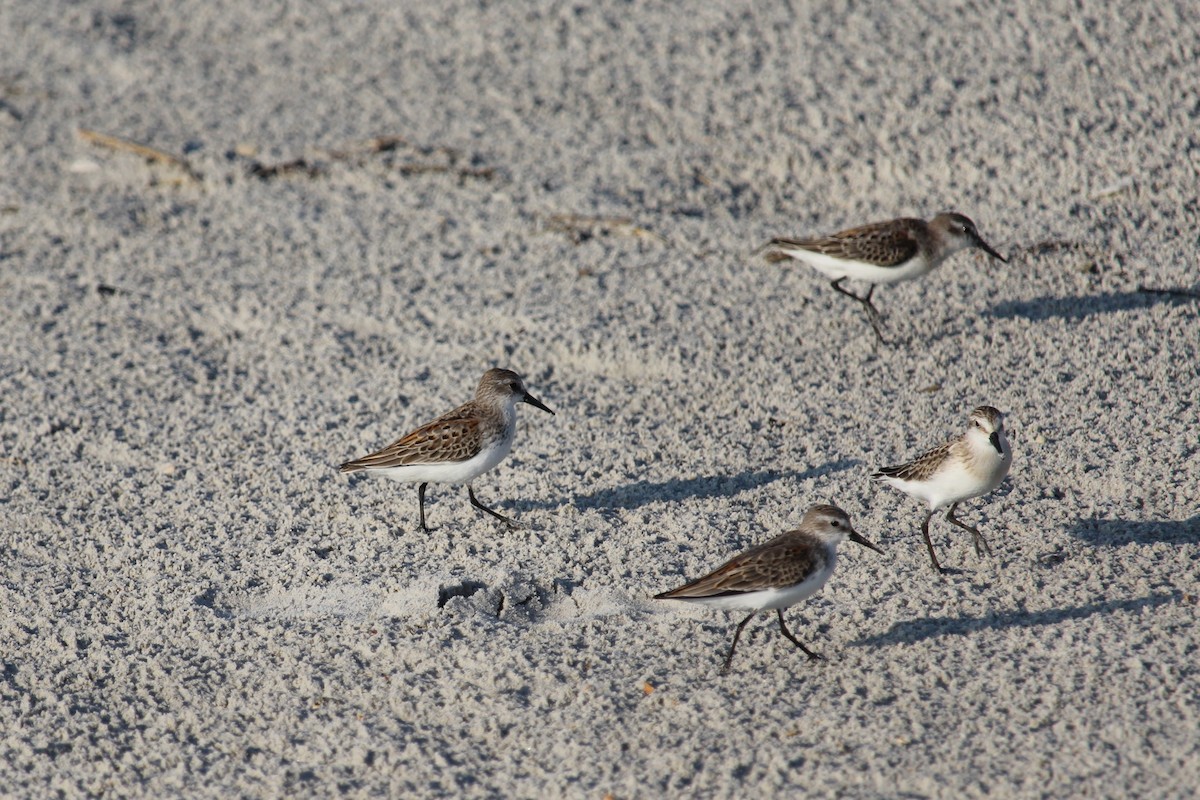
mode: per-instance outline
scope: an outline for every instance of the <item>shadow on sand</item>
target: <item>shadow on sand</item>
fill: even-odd
[[[604,489],[585,494],[577,493],[572,502],[578,509],[635,509],[654,502],[673,502],[687,499],[730,496],[786,478],[801,480],[823,476],[849,469],[860,464],[856,459],[842,459],[800,472],[768,470],[730,475],[720,475],[673,479],[658,482],[639,481],[622,486]]]
[[[1035,321],[1043,321],[1053,317],[1068,320],[1079,320],[1095,314],[1110,313],[1124,310],[1146,308],[1162,303],[1196,303],[1199,298],[1193,295],[1168,291],[1139,290],[1124,292],[1106,292],[1093,295],[1064,297],[1058,296],[1045,296],[1024,300],[1005,301],[992,306],[989,312],[992,317],[1003,319],[1023,318]]]
[[[1071,527],[1068,532],[1076,538],[1094,546],[1121,546],[1134,543],[1141,544],[1160,543],[1179,544],[1200,542],[1200,514],[1186,520],[1157,520],[1079,519]]]
[[[1015,628],[1028,628],[1058,624],[1068,620],[1083,619],[1094,615],[1118,612],[1139,612],[1184,600],[1181,592],[1151,594],[1142,598],[1102,601],[1072,608],[1054,609],[1039,612],[1013,611],[981,617],[924,618],[897,623],[887,632],[853,642],[854,646],[878,646],[914,643],[945,636],[965,636],[979,631]]]

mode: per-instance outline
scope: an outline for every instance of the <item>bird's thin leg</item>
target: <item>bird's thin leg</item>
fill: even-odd
[[[479,502],[473,492],[473,488],[468,484],[468,493],[471,504],[476,508],[487,513],[506,524],[509,528],[513,529],[522,527],[520,523],[501,514]]]
[[[786,637],[803,651],[808,656],[810,660],[822,660],[822,656],[810,650],[793,635],[787,628],[785,624],[782,609],[777,609],[778,618],[781,630]]]
[[[724,674],[728,673],[734,656],[740,635],[746,624],[754,617],[757,612],[753,612],[740,622],[735,631],[735,635],[731,646],[720,673]]]
[[[929,533],[929,524],[934,512],[931,511],[927,513],[922,525],[922,532],[927,549],[930,556],[933,568],[939,572],[944,572],[936,557]]]
[[[838,292],[861,303],[865,299],[842,287],[841,284],[847,277],[842,277],[831,282],[831,287]]]
[[[840,293],[855,300],[863,306],[876,337],[881,344],[888,344],[882,332],[880,313],[870,300],[876,285],[871,284],[866,296],[859,296],[844,288],[839,284],[847,278],[843,277],[832,282],[830,286]]]
[[[426,525],[425,509],[424,507],[425,495],[428,483],[420,483],[418,494],[419,504],[419,510],[420,526],[423,532],[428,533],[429,531]]]
[[[869,319],[876,334],[880,342],[885,344],[887,343],[882,334],[882,318],[880,313],[874,305],[871,300],[876,284],[871,284],[866,295],[861,300],[868,314]]]
[[[968,525],[959,520],[954,514],[956,508],[959,503],[954,503],[949,508],[946,518],[950,523],[971,533],[973,538],[973,542],[978,556],[982,557],[985,553],[990,556],[992,552],[990,547],[978,529]]]

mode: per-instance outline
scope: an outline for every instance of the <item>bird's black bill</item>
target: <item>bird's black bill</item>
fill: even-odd
[[[551,414],[554,415],[555,413],[539,400],[530,394],[526,393],[523,399],[524,402]]]
[[[1000,441],[1000,436],[999,431],[993,431],[989,437],[989,441],[996,450],[998,454],[1003,455],[1002,447]]]
[[[1008,260],[1002,256],[981,238],[977,238],[976,240],[979,247],[993,257],[1004,263],[1008,263]]]
[[[883,555],[883,551],[880,548],[855,531],[850,533],[848,538],[852,541],[877,552]]]

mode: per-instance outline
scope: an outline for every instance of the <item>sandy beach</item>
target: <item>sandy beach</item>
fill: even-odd
[[[2,2],[0,13],[0,619],[0,797],[1025,798],[1195,796],[1200,782],[1200,235],[1200,27],[1192,2],[828,3],[329,3]],[[466,400],[490,366],[513,368],[556,415],[523,406],[512,456],[473,484],[480,500],[526,524],[514,531],[471,509],[464,487],[430,486],[427,535],[417,525],[417,488],[338,472],[338,467]],[[731,673],[718,673],[739,616],[650,598],[797,524],[810,504],[836,502],[884,555],[848,543],[829,585],[786,615],[793,632],[826,659],[811,664],[764,613],[745,629]],[[924,278],[874,292],[892,346],[878,346],[861,310],[811,269],[754,255],[764,241],[949,210],[966,213],[1009,264],[964,251]],[[957,513],[984,532],[995,554],[977,558],[968,535],[937,518],[932,534],[947,575],[933,573],[920,537],[921,505],[869,476],[959,432],[981,403],[1003,410],[1016,459],[1006,482]]]

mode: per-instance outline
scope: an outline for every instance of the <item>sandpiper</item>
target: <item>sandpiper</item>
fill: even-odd
[[[854,530],[847,514],[836,506],[819,504],[811,507],[805,514],[798,529],[784,533],[733,558],[709,574],[676,589],[656,595],[654,599],[671,599],[687,601],[722,609],[750,609],[751,613],[737,625],[733,642],[722,668],[723,673],[729,670],[742,629],[759,610],[776,610],[782,633],[812,660],[822,658],[797,639],[784,624],[783,610],[796,604],[820,590],[833,573],[836,565],[838,544],[846,538],[882,554],[880,549]]]
[[[978,529],[965,524],[955,517],[955,509],[960,502],[990,493],[1001,483],[1008,473],[1012,462],[1012,452],[1003,425],[1003,414],[993,407],[981,406],[971,411],[969,426],[966,432],[904,464],[882,468],[871,476],[927,503],[929,510],[922,524],[922,532],[934,570],[944,571],[937,559],[929,536],[929,524],[932,517],[940,508],[950,506],[945,518],[954,525],[971,533],[977,554],[991,553],[990,548]]]
[[[956,252],[976,246],[1002,262],[1008,261],[982,239],[971,219],[959,213],[941,213],[928,222],[914,218],[902,218],[856,227],[827,236],[808,239],[775,238],[758,249],[768,251],[768,259],[774,261],[793,259],[803,262],[832,280],[832,288],[862,304],[878,340],[885,343],[880,324],[879,313],[871,301],[874,287],[917,278],[931,271]],[[848,279],[871,284],[865,296],[855,294],[840,285]]]
[[[414,430],[381,450],[341,465],[339,470],[344,473],[361,470],[405,483],[420,483],[418,494],[421,530],[427,532],[424,504],[427,483],[467,484],[470,504],[513,527],[518,527],[518,523],[483,505],[474,495],[471,481],[500,463],[510,452],[516,433],[516,405],[522,401],[549,413],[555,413],[527,391],[520,376],[511,370],[494,368],[487,371],[480,380],[473,400]]]

